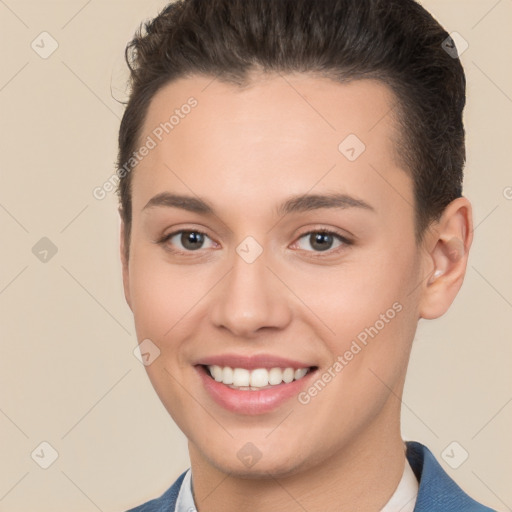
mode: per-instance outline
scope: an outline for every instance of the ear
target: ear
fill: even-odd
[[[419,309],[419,318],[432,319],[440,317],[447,311],[461,288],[465,276],[469,252],[473,238],[472,205],[466,197],[460,197],[451,202],[446,208],[441,218],[429,232],[427,244],[425,248],[425,258],[424,262],[429,278],[423,283]]]
[[[121,218],[120,227],[120,255],[122,266],[122,274],[125,299],[131,310],[132,309],[131,304],[130,292],[129,279],[129,270],[128,261],[126,255],[126,245],[127,243],[125,231],[125,226],[121,209],[119,209],[119,213]]]

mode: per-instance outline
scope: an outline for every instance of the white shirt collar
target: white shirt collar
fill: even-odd
[[[413,512],[415,507],[419,486],[418,481],[406,457],[404,471],[402,477],[393,495],[380,512]]]
[[[175,512],[197,512],[197,511],[193,497],[192,489],[191,476],[191,469],[189,468],[186,473],[181,486],[177,499],[176,503]]]
[[[416,502],[419,486],[417,479],[407,459],[406,460],[403,475],[393,495],[380,512],[413,512]],[[192,480],[191,469],[189,468],[184,477],[177,499],[175,512],[197,512],[192,491]]]

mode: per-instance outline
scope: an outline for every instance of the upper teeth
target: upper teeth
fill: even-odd
[[[210,365],[208,368],[212,377],[218,382],[238,388],[242,387],[253,388],[262,388],[271,385],[277,385],[283,382],[288,383],[300,379],[306,375],[308,368],[293,369],[292,367],[282,369],[277,367],[268,370],[265,368],[260,368],[252,370],[241,368],[222,367],[217,365]]]

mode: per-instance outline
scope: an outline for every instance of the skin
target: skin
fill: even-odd
[[[415,242],[412,180],[395,157],[397,128],[390,110],[396,100],[386,85],[368,79],[342,84],[306,74],[254,76],[250,87],[242,89],[201,75],[170,83],[153,97],[141,134],[141,142],[192,95],[199,105],[138,164],[133,175],[133,213],[129,262],[124,257],[124,226],[120,227],[125,297],[133,312],[138,340],[150,339],[160,348],[160,355],[146,370],[159,398],[188,439],[196,506],[199,511],[299,511],[380,510],[395,491],[405,466],[404,446],[400,433],[400,403],[412,341],[420,318],[437,318],[446,312],[462,285],[472,236],[472,208],[466,197],[452,201],[418,247]],[[193,365],[198,359],[218,354],[271,354],[310,362],[325,373],[364,328],[371,326],[397,301],[403,308],[306,406],[294,398],[270,413],[258,415],[235,414],[219,406],[209,397]],[[360,208],[326,209],[277,216],[275,208],[294,194],[341,192],[369,203],[374,210]],[[216,215],[209,216],[164,206],[144,208],[150,199],[163,191],[200,197],[212,205]],[[202,246],[184,246],[179,234],[161,245],[154,241],[180,229],[199,230],[208,234]],[[354,242],[348,246],[336,239],[322,252],[308,234],[320,228],[332,230]],[[337,148],[348,134],[356,134],[367,149],[352,163]],[[235,250],[250,235],[264,250],[250,265]],[[248,442],[254,443],[262,457],[252,468],[243,465],[236,453]],[[179,256],[170,248],[189,252]]]

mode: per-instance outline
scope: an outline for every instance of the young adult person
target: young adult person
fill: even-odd
[[[446,313],[463,283],[472,236],[471,203],[463,196],[465,75],[449,34],[414,0],[183,0],[170,4],[136,34],[126,51],[131,73],[131,93],[120,128],[118,165],[124,290],[131,310],[149,378],[163,404],[188,440],[191,467],[162,495],[132,511],[297,511],[474,512],[491,510],[470,498],[444,471],[426,445],[401,440],[400,407],[409,356],[419,319],[434,319]]]

